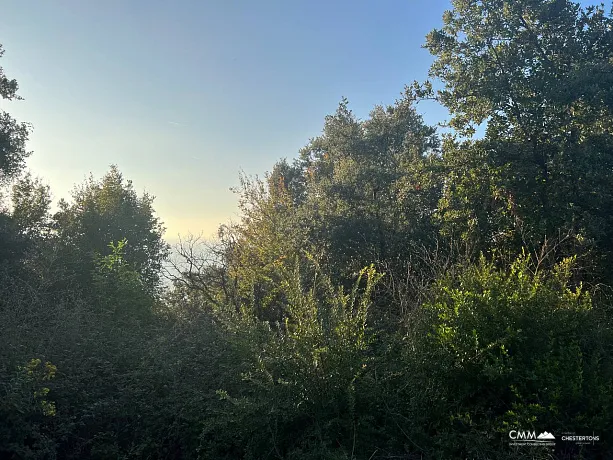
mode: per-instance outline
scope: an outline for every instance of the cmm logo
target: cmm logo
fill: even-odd
[[[534,431],[524,431],[510,430],[509,435],[510,439],[515,440],[535,440],[537,439],[536,432]]]
[[[545,431],[541,433],[537,436],[535,431],[512,430],[509,432],[509,436],[512,441],[509,445],[518,445],[541,446],[555,446],[555,436],[551,433]]]

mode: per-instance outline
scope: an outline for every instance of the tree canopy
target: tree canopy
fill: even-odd
[[[358,119],[346,98],[324,119],[322,132],[291,158],[278,160],[264,177],[241,176],[237,194],[241,218],[220,227],[216,241],[187,236],[171,251],[163,239],[164,227],[153,206],[153,196],[138,193],[115,165],[100,179],[91,176],[54,210],[51,189],[24,167],[29,126],[0,113],[0,383],[0,459],[341,459],[608,459],[613,451],[613,220],[613,14],[601,6],[585,7],[567,0],[453,0],[439,28],[427,35],[425,46],[435,58],[427,81],[409,84],[393,104],[374,107],[366,119]],[[451,114],[444,133],[424,122],[419,110],[423,99],[438,100]],[[516,445],[509,436],[511,432],[550,433],[556,439]],[[16,100],[18,85],[0,70],[0,95]],[[590,442],[577,442],[568,436],[586,437]]]
[[[23,168],[25,159],[28,155],[25,145],[30,131],[28,123],[19,122],[12,118],[8,112],[0,109],[0,181],[4,182],[13,177]],[[18,85],[17,81],[6,76],[2,67],[0,67],[0,97],[5,100],[17,100],[22,99],[17,95]],[[4,55],[4,49],[0,44],[0,58]]]

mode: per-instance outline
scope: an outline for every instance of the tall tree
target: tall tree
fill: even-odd
[[[29,124],[17,121],[7,112],[0,109],[0,186],[4,186],[23,169],[25,160],[28,155],[26,144],[30,130]],[[0,264],[19,258],[25,248],[23,239],[19,236],[16,224],[9,214],[7,203],[3,203],[4,199],[0,195]],[[2,67],[0,65],[0,98],[7,100],[18,100],[22,98],[17,94],[18,88],[17,81],[6,76]],[[0,43],[0,59],[4,54],[4,49]]]
[[[436,208],[440,193],[438,139],[434,128],[426,125],[415,109],[411,95],[407,92],[393,105],[386,107],[375,107],[366,121],[358,120],[348,107],[348,102],[343,100],[335,114],[327,117],[322,135],[312,140],[301,152],[299,163],[306,180],[306,207],[311,215],[313,234],[329,248],[330,263],[355,271],[368,264],[391,260],[406,252],[412,243],[424,243],[433,229],[431,218]]]
[[[55,216],[55,227],[62,244],[72,252],[74,262],[78,265],[84,262],[89,265],[96,256],[107,256],[111,254],[112,248],[108,245],[126,239],[123,261],[138,273],[149,288],[154,289],[159,283],[161,264],[168,254],[168,247],[163,238],[164,229],[159,219],[154,215],[153,198],[146,193],[139,197],[134,189],[131,181],[125,181],[117,166],[112,166],[109,172],[98,182],[92,176],[81,186],[74,190],[71,203],[61,199],[59,206],[60,210]]]
[[[301,150],[299,158],[291,164],[284,160],[277,163],[265,180],[244,180],[240,192],[241,222],[223,229],[222,236],[228,247],[224,256],[228,274],[240,292],[238,297],[253,304],[260,317],[277,320],[283,317],[286,301],[282,294],[280,274],[286,268],[284,264],[302,260],[300,273],[311,274],[307,260],[313,258],[331,274],[334,280],[349,287],[353,282],[353,277],[365,266],[375,262],[386,271],[404,268],[402,259],[417,246],[431,245],[436,237],[434,217],[441,191],[440,158],[438,154],[438,139],[434,128],[426,125],[415,109],[411,94],[407,91],[400,100],[388,107],[376,107],[365,121],[358,120],[350,110],[346,98],[341,102],[335,114],[326,117],[323,133]]]
[[[450,125],[461,135],[473,135],[476,126],[486,121],[487,129],[483,139],[464,143],[449,141],[446,156],[453,173],[448,183],[444,210],[449,218],[459,215],[466,215],[465,223],[474,222],[472,237],[481,240],[481,248],[494,247],[505,235],[518,244],[538,244],[560,231],[578,236],[594,244],[606,253],[613,254],[613,185],[611,173],[613,164],[613,18],[600,7],[581,8],[579,4],[565,0],[453,0],[453,9],[444,14],[444,27],[428,34],[426,46],[436,58],[431,70],[431,77],[440,79],[444,86],[437,96],[452,114]],[[476,201],[469,197],[476,187],[487,195]]]
[[[46,233],[50,226],[50,214],[51,196],[50,187],[44,184],[40,178],[33,178],[29,172],[18,179],[12,187],[12,216],[22,233],[31,236],[41,236]]]
[[[5,111],[0,109],[0,182],[5,182],[16,175],[23,167],[25,159],[28,155],[25,145],[30,131],[30,126],[26,123],[18,122]],[[0,67],[0,98],[7,100],[19,100],[22,98],[17,94],[18,88],[18,82],[14,79],[10,79],[6,76],[2,67]],[[0,43],[0,57],[4,56],[4,49]]]

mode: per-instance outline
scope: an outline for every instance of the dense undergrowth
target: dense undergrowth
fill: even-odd
[[[171,251],[163,240],[163,226],[154,213],[152,196],[138,195],[115,166],[101,179],[90,178],[51,214],[49,189],[23,169],[29,127],[4,113],[0,118],[0,174],[4,191],[0,227],[0,459],[421,459],[610,458],[613,451],[613,276],[613,18],[601,8],[584,8],[565,0],[454,0],[441,29],[428,34],[426,46],[435,57],[430,81],[410,86],[390,107],[375,107],[367,120],[357,120],[343,99],[336,113],[326,117],[322,135],[309,141],[293,162],[279,161],[264,179],[243,177],[238,191],[241,221],[221,227],[215,242],[189,237]],[[451,112],[450,133],[443,135],[425,124],[415,108],[422,99],[436,99]],[[556,446],[512,446],[511,430],[554,433]],[[17,99],[17,83],[0,72],[0,93],[4,99]],[[564,432],[600,437],[586,446],[561,439]],[[482,121],[488,123],[483,137],[471,136]]]

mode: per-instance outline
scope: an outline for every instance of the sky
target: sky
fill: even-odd
[[[4,0],[0,17],[0,40],[6,51],[0,63],[9,77],[18,80],[23,101],[0,103],[18,120],[31,122],[34,128],[29,144],[29,168],[51,186],[55,200],[69,197],[70,190],[90,173],[99,178],[115,163],[140,193],[145,190],[156,197],[155,209],[167,228],[166,239],[171,243],[190,233],[212,236],[220,224],[238,219],[235,195],[230,188],[238,185],[239,172],[262,175],[280,158],[293,159],[309,139],[320,134],[326,114],[333,113],[342,97],[347,97],[355,114],[363,120],[375,104],[392,104],[408,83],[426,78],[432,58],[422,46],[429,31],[440,26],[443,12],[451,6],[447,0],[285,0],[104,0]],[[430,104],[420,109],[429,124],[445,120],[446,112]]]

